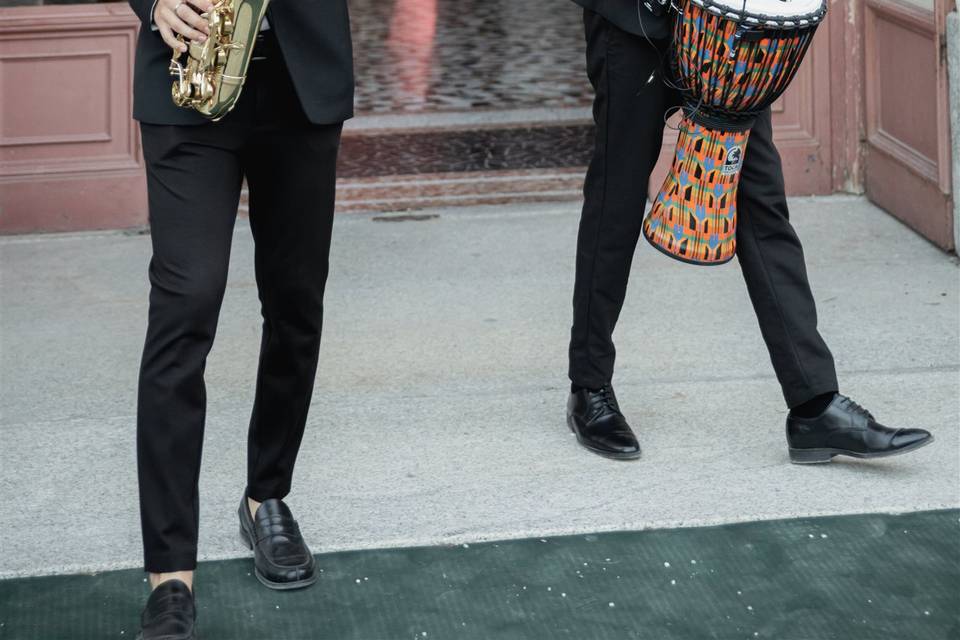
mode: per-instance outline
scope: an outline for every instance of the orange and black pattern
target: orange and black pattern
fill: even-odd
[[[815,33],[815,26],[804,29],[745,28],[738,22],[712,13],[688,1],[675,26],[675,60],[677,72],[691,95],[694,108],[706,114],[741,114],[756,113],[773,103],[789,85],[799,68]]]
[[[672,167],[643,225],[643,234],[654,246],[672,256],[687,262],[706,264],[716,264],[730,261],[735,251],[737,185],[749,132],[725,132],[708,129],[685,118],[681,122],[679,135]]]
[[[644,234],[658,249],[680,260],[700,264],[716,264],[729,261],[735,253],[737,183],[748,137],[749,121],[782,94],[796,73],[813,37],[815,27],[801,29],[747,28],[740,22],[713,13],[687,0],[675,25],[675,68],[687,95],[673,166],[643,225]]]

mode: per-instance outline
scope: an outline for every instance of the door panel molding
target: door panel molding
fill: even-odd
[[[939,170],[938,163],[897,138],[882,130],[878,130],[870,137],[870,142],[876,151],[883,153],[904,164],[907,168],[932,182],[939,182]]]

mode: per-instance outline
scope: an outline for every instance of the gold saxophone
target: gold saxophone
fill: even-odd
[[[170,72],[175,78],[172,88],[172,99],[178,107],[191,108],[214,121],[221,119],[233,108],[239,97],[245,80],[255,41],[270,0],[216,0],[212,9],[201,16],[208,21],[210,33],[203,43],[189,42],[186,54],[174,49],[170,64]],[[183,55],[187,55],[185,63],[180,62]],[[178,35],[178,41],[184,42],[183,36]]]

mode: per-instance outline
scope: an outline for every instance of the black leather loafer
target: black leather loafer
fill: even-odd
[[[642,454],[637,439],[619,408],[612,386],[608,384],[595,391],[588,389],[582,389],[570,395],[567,406],[567,423],[581,445],[590,451],[609,458],[623,460],[638,458]]]
[[[175,579],[163,582],[156,587],[150,595],[141,616],[141,630],[136,640],[195,640],[194,630],[196,617],[196,610],[193,595],[190,589],[184,582]]]
[[[272,589],[286,590],[306,587],[316,583],[315,561],[303,539],[297,523],[288,507],[279,499],[268,499],[260,505],[254,518],[250,516],[246,495],[239,506],[240,536],[245,545],[254,551],[255,574],[262,584]]]
[[[836,454],[862,458],[874,458],[896,455],[915,450],[933,441],[932,435],[927,430],[907,428],[893,429],[876,422],[872,414],[846,396],[837,394],[824,412],[815,418],[802,418],[788,414],[786,422],[786,432],[791,462],[801,464],[829,463]]]

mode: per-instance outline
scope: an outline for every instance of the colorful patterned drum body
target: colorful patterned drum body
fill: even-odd
[[[720,264],[731,260],[735,253],[737,185],[750,131],[757,115],[780,96],[792,80],[827,9],[827,0],[681,0],[675,31],[673,68],[685,92],[685,101],[673,166],[643,224],[643,235],[657,248],[673,258],[696,264]]]

